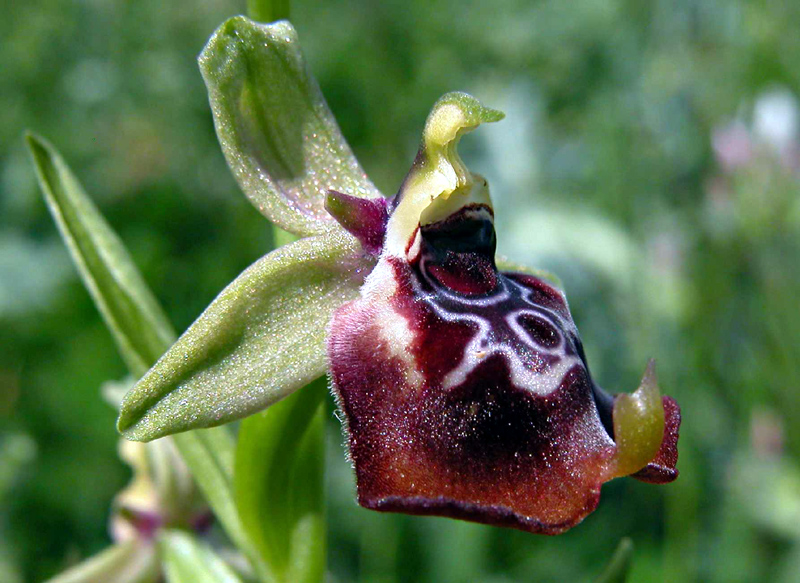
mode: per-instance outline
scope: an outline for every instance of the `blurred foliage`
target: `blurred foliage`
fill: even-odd
[[[362,164],[384,193],[393,194],[408,167],[430,105],[447,90],[464,89],[507,114],[507,120],[463,142],[466,162],[489,178],[497,208],[500,250],[515,260],[553,270],[563,279],[596,378],[611,391],[634,389],[648,356],[658,358],[662,391],[675,397],[684,409],[678,481],[664,488],[620,479],[607,485],[599,509],[578,528],[553,539],[448,520],[377,514],[355,506],[351,470],[342,453],[340,430],[329,406],[329,567],[334,582],[588,581],[599,575],[623,535],[635,542],[630,581],[792,582],[800,579],[800,268],[800,194],[797,97],[800,93],[800,3],[761,0],[612,0],[463,2],[296,0],[291,13],[312,69]],[[116,455],[114,411],[97,396],[102,382],[125,376],[125,367],[81,284],[40,197],[21,137],[26,126],[55,143],[126,244],[179,331],[185,328],[229,281],[272,246],[272,234],[238,191],[219,150],[195,57],[220,21],[245,9],[245,1],[204,0],[190,3],[40,0],[36,3],[0,2],[0,279],[0,580],[39,580],[106,546],[109,502],[130,476]]]

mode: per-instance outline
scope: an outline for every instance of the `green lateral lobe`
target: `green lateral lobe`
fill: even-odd
[[[196,539],[188,533],[175,530],[167,530],[160,535],[159,542],[167,583],[241,583],[240,579],[236,574],[210,547]]]
[[[373,265],[372,260],[360,257],[359,244],[347,234],[334,232],[300,240],[274,251],[253,264],[226,288],[159,361],[123,399],[118,426],[123,435],[133,440],[150,440],[165,435],[202,427],[211,427],[247,416],[269,406],[325,373],[326,367],[325,345],[326,328],[335,308],[356,296],[364,277]]]
[[[285,230],[304,236],[321,233],[338,227],[324,209],[324,197],[329,188],[355,196],[376,197],[381,195],[362,170],[343,137],[302,55],[295,30],[287,21],[259,25],[239,15],[223,23],[211,38],[199,57],[199,63],[209,94],[216,130],[228,164],[242,189],[251,201],[265,216]]]
[[[135,539],[109,547],[96,555],[78,564],[46,582],[47,583],[156,583],[160,578],[158,560],[153,544]]]
[[[236,454],[234,492],[242,524],[276,583],[319,583],[323,580],[326,554],[324,509],[324,404],[327,391],[326,378],[321,378],[266,410],[243,420],[240,429]]]
[[[102,315],[116,342],[120,353],[133,374],[140,377],[171,343],[175,335],[170,323],[138,271],[124,246],[94,205],[62,158],[50,144],[41,138],[28,133],[26,139],[47,204],[79,270],[81,276]]]

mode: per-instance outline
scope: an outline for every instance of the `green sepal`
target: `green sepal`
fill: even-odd
[[[165,530],[160,533],[159,544],[167,583],[241,583],[240,579],[229,565],[222,560],[208,545],[199,541],[193,536],[186,532],[175,530]]]
[[[46,582],[47,583],[154,583],[160,579],[158,559],[153,543],[134,539],[108,547],[99,553],[72,567]]]
[[[381,195],[361,168],[341,133],[303,57],[295,29],[286,21],[260,25],[239,15],[224,22],[213,35],[199,57],[199,63],[208,91],[218,137],[229,166],[245,194],[264,215],[285,230],[304,236],[321,233],[338,227],[325,211],[323,205],[327,189],[334,189],[358,197],[376,197]]]
[[[235,472],[235,497],[243,527],[272,575],[271,580],[277,583],[321,583],[324,575],[326,554],[326,540],[324,510],[324,435],[326,379],[320,378],[309,386],[264,411],[242,421],[237,446]]]
[[[62,158],[46,140],[29,133],[26,139],[47,204],[63,238],[67,244],[85,285],[92,296],[116,342],[120,353],[134,376],[141,376],[162,353],[175,336],[172,326],[147,286],[122,243],[96,208]]]
[[[335,308],[356,296],[365,276],[373,266],[373,260],[359,256],[359,244],[347,234],[333,233],[302,239],[272,252],[249,267],[223,291],[157,363],[133,388],[123,401],[117,427],[128,439],[148,441],[164,435],[202,427],[216,426],[254,413],[269,406],[325,373],[326,368],[325,343],[326,329]]]

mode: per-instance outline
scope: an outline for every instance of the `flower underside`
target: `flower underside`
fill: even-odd
[[[459,137],[482,122],[501,118],[465,94],[450,94],[438,102],[429,118],[419,155],[396,197],[392,201],[355,199],[337,191],[329,193],[327,209],[368,251],[379,256],[377,266],[367,278],[359,298],[340,307],[333,316],[327,347],[334,390],[345,418],[351,456],[355,466],[359,501],[365,507],[381,510],[448,516],[554,535],[575,525],[597,506],[601,483],[628,474],[648,482],[665,483],[677,478],[677,435],[680,418],[678,406],[668,397],[660,398],[651,362],[638,392],[613,399],[592,381],[577,330],[562,292],[539,276],[499,272],[495,262],[494,214],[485,179],[468,172],[454,150]]]

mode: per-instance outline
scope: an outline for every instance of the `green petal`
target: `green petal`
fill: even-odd
[[[265,411],[242,420],[236,453],[235,480],[235,496],[241,520],[247,533],[271,572],[273,581],[287,583],[317,583],[323,581],[326,553],[324,507],[324,408],[327,385],[324,377]]]
[[[240,579],[236,574],[211,548],[197,540],[191,535],[185,532],[174,530],[167,530],[162,532],[159,541],[162,552],[162,557],[167,583],[240,583]]]
[[[125,397],[117,426],[128,439],[150,440],[164,435],[201,427],[210,427],[247,416],[272,404],[325,373],[326,361],[324,344],[327,325],[335,308],[356,296],[364,277],[372,266],[371,260],[358,257],[359,244],[352,237],[335,232],[297,241],[265,256],[246,270],[220,294],[189,329]]]
[[[155,550],[152,544],[136,540],[131,540],[107,548],[96,555],[78,564],[50,580],[46,583],[151,583],[159,580],[159,570]]]
[[[199,64],[207,86],[217,133],[228,163],[240,186],[251,201],[265,216],[284,229],[302,236],[320,233],[338,227],[324,210],[324,197],[329,188],[355,196],[376,197],[381,195],[362,170],[343,137],[301,53],[296,31],[287,21],[260,25],[240,16],[226,21],[213,35],[199,57]]]
[[[26,138],[47,204],[74,259],[84,282],[114,337],[120,353],[131,371],[137,376],[143,374],[171,342],[174,337],[172,327],[133,263],[124,246],[88,197],[64,161],[51,145],[41,138],[28,133]]]

